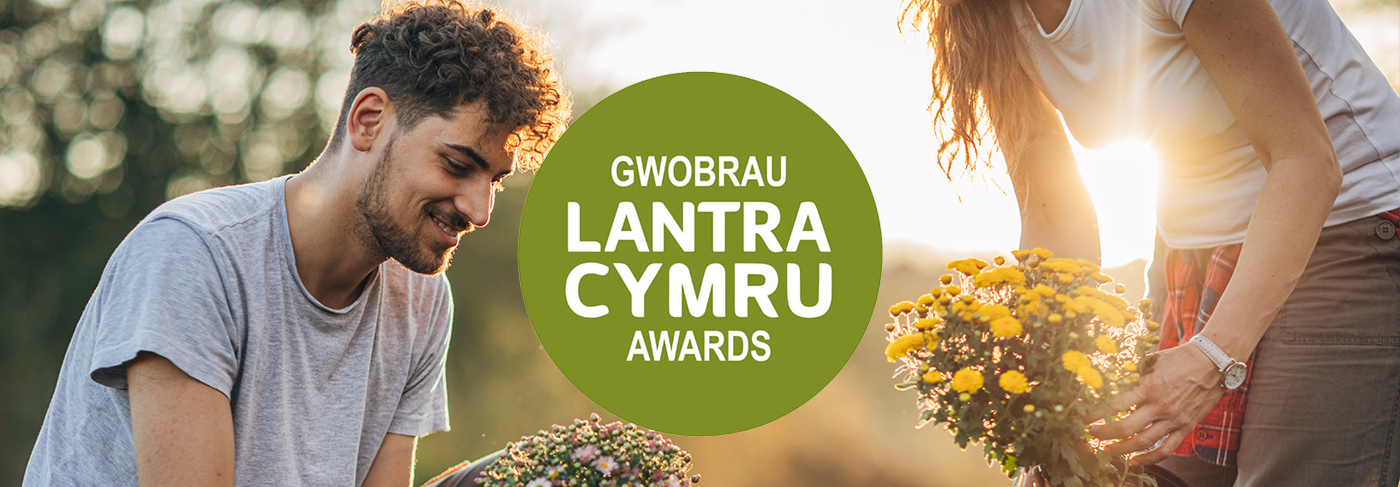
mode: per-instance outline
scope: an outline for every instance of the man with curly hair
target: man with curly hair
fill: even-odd
[[[488,8],[467,7],[453,0],[397,5],[355,30],[350,47],[356,58],[339,120],[328,147],[304,172],[264,182],[210,190],[171,200],[147,216],[117,248],[77,326],[45,422],[30,459],[23,485],[264,486],[289,485],[410,486],[416,437],[448,428],[443,368],[453,311],[449,285],[442,273],[462,235],[488,223],[500,181],[517,170],[534,169],[564,129],[569,103],[540,41]]]

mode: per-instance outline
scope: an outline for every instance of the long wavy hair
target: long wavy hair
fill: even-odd
[[[973,171],[980,165],[991,166],[990,150],[998,145],[1006,158],[1016,157],[1030,144],[1040,96],[1020,61],[1026,50],[1026,43],[1019,30],[1017,18],[1026,7],[1025,0],[965,0],[950,6],[935,0],[908,0],[900,20],[901,26],[911,21],[916,28],[928,33],[928,42],[933,54],[931,73],[933,92],[929,109],[933,116],[936,131],[941,137],[937,157],[939,166],[950,180],[952,168],[960,158],[966,170]]]

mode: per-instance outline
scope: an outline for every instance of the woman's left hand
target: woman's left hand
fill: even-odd
[[[1122,411],[1137,405],[1136,410],[1122,420],[1091,428],[1090,433],[1101,439],[1122,439],[1106,448],[1107,453],[1117,455],[1140,452],[1132,458],[1135,464],[1153,464],[1167,458],[1220,399],[1224,392],[1221,383],[1222,374],[1205,354],[1195,346],[1182,345],[1160,352],[1151,372],[1144,376],[1137,387],[1118,396],[1115,402],[1117,410]],[[1090,422],[1098,420],[1100,416],[1087,418]]]

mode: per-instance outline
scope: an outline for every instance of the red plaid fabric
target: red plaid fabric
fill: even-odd
[[[1186,250],[1168,249],[1165,256],[1166,286],[1168,291],[1161,326],[1161,348],[1165,349],[1186,343],[1205,327],[1234,271],[1242,244],[1232,244],[1204,250]],[[1173,453],[1178,456],[1194,457],[1216,465],[1235,466],[1247,393],[1253,369],[1253,355],[1246,362],[1249,371],[1243,384],[1235,390],[1227,391],[1215,406]]]

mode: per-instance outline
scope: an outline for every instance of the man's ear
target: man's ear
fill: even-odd
[[[377,87],[369,87],[358,93],[351,107],[346,123],[346,128],[350,144],[357,152],[368,152],[373,148],[380,135],[386,131],[393,115],[393,107],[385,91]]]

